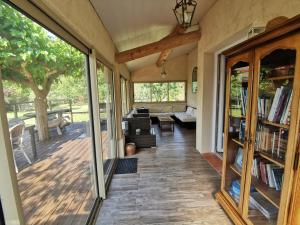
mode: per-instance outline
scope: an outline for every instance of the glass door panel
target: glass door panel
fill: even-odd
[[[252,119],[255,127],[254,130],[255,135],[253,145],[254,151],[249,162],[252,166],[250,180],[250,188],[247,199],[248,211],[248,219],[254,224],[277,224],[281,199],[281,191],[283,186],[284,178],[285,160],[288,148],[289,137],[291,117],[291,105],[293,97],[293,85],[295,70],[296,50],[292,49],[276,49],[259,59],[259,73],[257,79],[255,90],[257,94],[254,99],[253,104],[255,104],[256,110]]]
[[[116,157],[116,153],[115,130],[115,124],[114,117],[115,119],[114,100],[114,89],[113,74],[112,70],[107,67],[99,62],[97,62],[97,67],[98,95],[100,110],[101,129],[102,151],[103,163],[104,167],[105,181],[106,181],[111,171],[114,160]]]
[[[54,224],[86,224],[93,209],[94,204],[98,197],[96,183],[94,149],[90,115],[92,110],[89,101],[89,78],[87,74],[87,56],[69,44],[2,1],[0,1],[0,19],[5,26],[0,26],[1,42],[6,43],[5,47],[1,47],[1,74],[3,81],[6,114],[8,121],[11,147],[25,223],[38,225],[43,224],[49,225]]]
[[[228,195],[227,196],[231,199],[235,206],[241,210],[243,190],[245,167],[246,160],[245,158],[247,150],[247,144],[245,144],[247,139],[248,114],[250,105],[249,98],[251,87],[251,68],[248,59],[248,54],[240,61],[235,60],[234,63],[228,61],[228,67],[227,87],[229,90],[229,96],[227,96],[227,101],[226,116],[227,114],[226,136],[224,145],[226,150],[225,162],[224,187],[225,191]]]

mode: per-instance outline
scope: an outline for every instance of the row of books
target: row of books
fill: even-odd
[[[267,116],[268,121],[269,121],[282,124],[287,124],[289,123],[289,119],[291,103],[293,94],[292,90],[288,87],[282,86],[281,87],[276,89],[275,95],[271,106],[269,112],[262,112],[264,113],[268,113],[268,118]],[[261,109],[262,111],[262,105],[261,107],[260,105]]]
[[[278,209],[274,206],[260,194],[261,193],[256,192],[255,188],[251,185],[250,192],[250,207],[251,209],[255,209],[261,212],[266,218],[271,219],[276,217],[278,213]],[[239,203],[240,197],[240,180],[233,180],[230,187],[228,191],[231,196],[236,203]]]
[[[252,175],[263,182],[271,188],[275,188],[277,191],[281,190],[284,174],[284,169],[259,157],[255,157],[253,162],[252,171]]]
[[[277,217],[278,213],[278,209],[274,206],[267,200],[258,192],[254,192],[250,193],[250,208],[255,209],[256,209],[262,213],[266,218],[271,219]]]
[[[273,155],[279,158],[284,158],[287,147],[288,139],[288,130],[283,128],[271,128],[266,126],[262,124],[258,124],[256,135],[256,144],[255,146],[257,151],[264,151]]]

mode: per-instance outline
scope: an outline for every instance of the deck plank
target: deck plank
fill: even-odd
[[[94,186],[92,178],[92,172],[90,166],[92,165],[91,138],[83,136],[76,136],[69,135],[68,137],[60,138],[64,140],[48,142],[43,145],[39,145],[38,151],[43,152],[44,156],[38,161],[33,164],[26,167],[18,174],[18,178],[19,188],[26,224],[31,225],[38,225],[43,224],[47,225],[58,224],[78,224],[77,221],[86,221],[89,215],[91,209],[95,201]],[[102,140],[104,145],[108,140],[107,133],[103,132]]]

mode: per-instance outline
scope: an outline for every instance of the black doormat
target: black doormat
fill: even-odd
[[[115,169],[115,174],[122,174],[137,173],[137,163],[138,159],[136,158],[129,158],[127,159],[118,159],[117,166],[116,171]]]

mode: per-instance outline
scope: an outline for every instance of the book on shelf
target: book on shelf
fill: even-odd
[[[243,157],[243,150],[240,146],[237,151],[237,153],[235,157],[235,161],[234,164],[237,168],[241,170],[242,169]]]
[[[275,95],[272,102],[270,109],[268,111],[268,107],[269,107],[267,102],[269,102],[267,98],[263,98],[259,99],[258,110],[258,114],[260,118],[262,118],[266,119],[271,122],[284,124],[288,124],[289,120],[290,109],[293,93],[293,91],[289,88],[291,87],[282,86],[281,87],[276,89]],[[267,117],[265,116],[268,115]]]
[[[235,201],[236,202],[238,203],[240,198],[240,181],[238,180],[233,180],[231,184],[230,189],[228,191],[229,193]]]
[[[245,139],[245,130],[246,122],[244,119],[240,121],[239,134],[239,141],[240,139],[243,143]]]
[[[278,158],[284,158],[287,147],[288,139],[288,130],[283,128],[271,128],[262,124],[258,124],[257,128],[256,137],[256,148],[258,151],[262,151],[268,153],[273,155],[271,156],[275,156]]]
[[[282,185],[284,176],[284,172],[283,168],[280,168],[276,167],[278,168],[273,168],[272,171],[272,178],[275,182],[274,185],[275,183],[275,187],[277,191],[281,190]]]
[[[251,193],[250,194],[250,205],[260,211],[266,218],[271,219],[275,218],[276,217],[278,213],[278,209],[273,205],[259,193],[257,192],[253,192]]]
[[[267,119],[268,116],[271,108],[271,104],[272,100],[271,97],[261,96],[263,97],[259,97],[258,102],[258,114],[259,118],[266,119]]]
[[[268,187],[276,189],[277,191],[281,190],[284,169],[259,157],[255,157],[253,161],[252,172],[252,176],[253,176],[267,185],[268,185]]]

